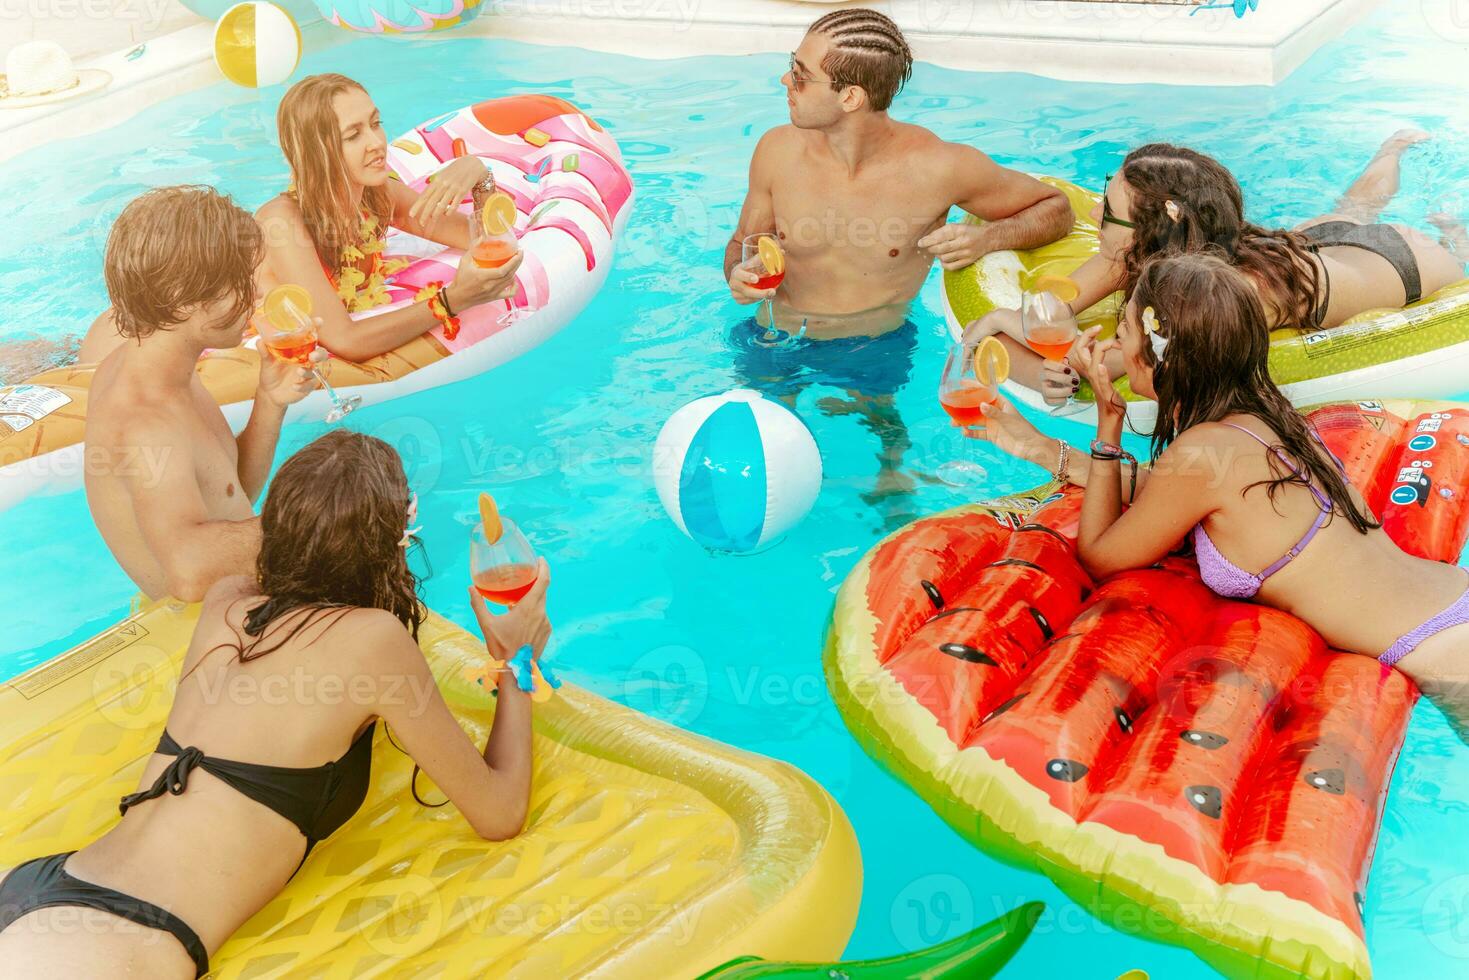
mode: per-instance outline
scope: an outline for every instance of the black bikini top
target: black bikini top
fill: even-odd
[[[177,796],[185,791],[191,770],[200,768],[292,822],[307,840],[307,853],[350,819],[364,803],[370,781],[373,723],[355,740],[341,759],[313,768],[291,768],[246,763],[207,756],[196,747],[181,748],[166,729],[156,751],[175,758],[149,789],[129,795],[120,800],[119,811],[125,814],[131,806],[169,794]]]

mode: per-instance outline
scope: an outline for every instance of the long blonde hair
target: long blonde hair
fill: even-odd
[[[330,73],[308,76],[291,87],[281,102],[276,117],[281,148],[291,170],[292,184],[288,193],[296,200],[321,261],[333,276],[341,267],[343,249],[364,243],[361,232],[362,216],[352,199],[339,126],[332,102],[336,94],[355,89],[367,93],[363,85],[341,74]],[[386,187],[367,187],[360,205],[376,219],[379,235],[386,232],[393,210]]]

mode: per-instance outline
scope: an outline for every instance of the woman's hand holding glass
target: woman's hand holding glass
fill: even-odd
[[[461,260],[454,279],[449,287],[451,305],[455,313],[461,313],[471,307],[483,303],[506,299],[515,295],[518,289],[514,274],[523,260],[523,253],[517,252],[514,257],[498,267],[490,268],[481,267],[467,255]]]
[[[534,658],[538,659],[546,646],[552,633],[552,627],[546,615],[545,600],[550,579],[549,568],[544,558],[539,558],[535,583],[524,596],[503,615],[495,615],[490,612],[483,597],[472,585],[469,589],[471,605],[491,659],[508,664],[523,646],[531,646]],[[508,670],[501,675],[502,680],[510,675]]]

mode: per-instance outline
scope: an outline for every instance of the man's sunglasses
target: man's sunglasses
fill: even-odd
[[[814,82],[824,82],[835,87],[840,87],[847,84],[835,78],[821,79],[805,73],[798,67],[796,53],[790,52],[789,73],[792,79],[793,88],[797,91],[803,90],[806,84]]]
[[[1115,174],[1108,174],[1104,186],[1102,220],[1103,224],[1113,224],[1123,228],[1132,229],[1136,227],[1134,223],[1117,217],[1112,212],[1108,195],[1108,190]]]

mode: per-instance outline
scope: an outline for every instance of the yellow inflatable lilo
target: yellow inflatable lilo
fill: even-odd
[[[212,960],[212,977],[690,977],[750,954],[774,960],[836,960],[853,930],[861,889],[861,862],[851,825],[827,792],[795,768],[685,733],[567,684],[536,710],[533,786],[527,827],[505,843],[482,840],[452,806],[424,809],[410,795],[411,760],[392,746],[379,725],[370,791],[359,814],[314,850],[291,883],[227,942]],[[199,607],[155,602],[88,642],[0,687],[0,872],[35,856],[81,847],[118,820],[118,798],[134,790],[164,725]],[[429,664],[462,725],[482,744],[493,718],[494,700],[465,676],[485,658],[483,642],[432,614],[419,634]],[[420,776],[420,795],[436,792]]]
[[[1399,310],[1366,310],[1337,327],[1304,333],[1294,329],[1273,330],[1269,359],[1271,376],[1297,406],[1344,401],[1453,398],[1461,393],[1469,362],[1469,282],[1466,278]],[[998,308],[1019,309],[1023,293],[1044,276],[1067,276],[1098,252],[1098,229],[1090,214],[1101,195],[1058,178],[1039,175],[1040,180],[1064,192],[1073,209],[1073,230],[1057,242],[1031,250],[992,252],[969,267],[943,272],[943,304],[951,333],[958,339],[967,324]],[[1123,296],[1118,292],[1076,315],[1080,328],[1100,327],[1103,338],[1113,335]],[[1156,404],[1133,396],[1124,378],[1116,386],[1129,399],[1129,420],[1143,433],[1151,430]],[[1037,409],[1046,408],[1040,394],[1013,381],[1003,386],[1008,397]],[[1089,425],[1096,423],[1094,405],[1070,419]],[[1078,402],[1095,402],[1089,384],[1083,383]],[[967,215],[964,223],[983,223]]]

